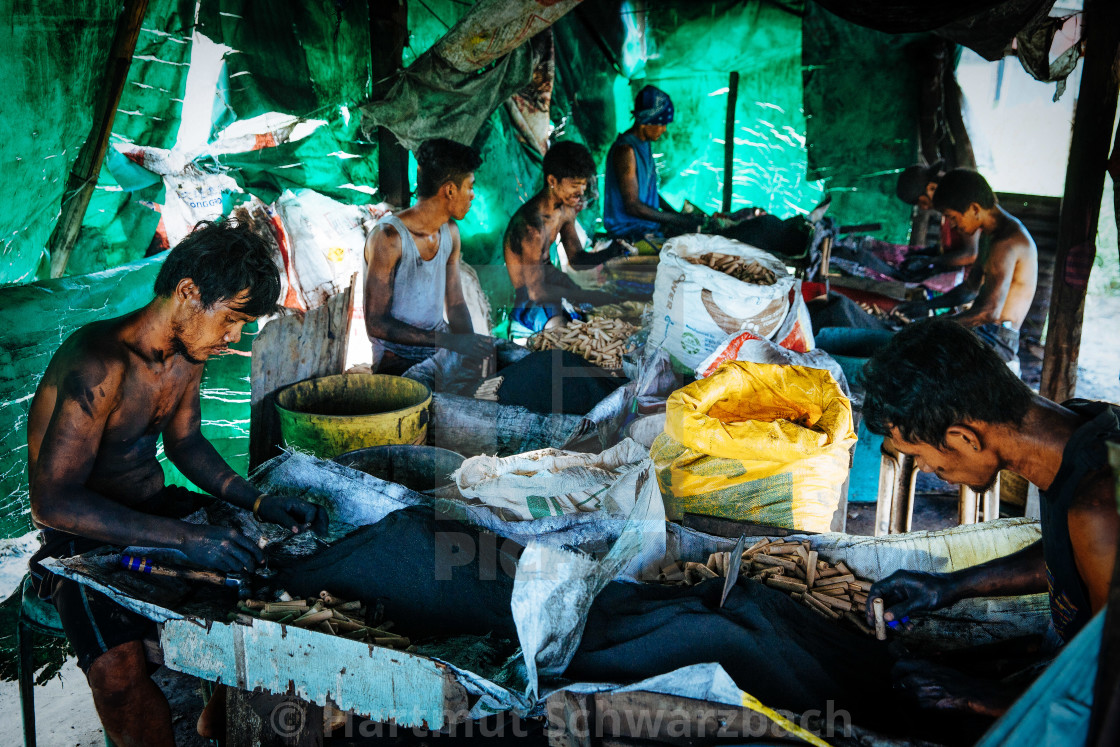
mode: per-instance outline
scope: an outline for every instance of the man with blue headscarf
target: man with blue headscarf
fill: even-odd
[[[682,233],[696,228],[703,216],[680,214],[659,196],[656,166],[653,159],[651,144],[662,136],[674,117],[673,103],[667,93],[648,84],[638,92],[635,105],[633,126],[618,137],[608,153],[604,194],[604,227],[611,237],[634,240],[650,235],[659,236]]]

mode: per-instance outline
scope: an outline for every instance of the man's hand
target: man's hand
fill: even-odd
[[[461,334],[447,333],[440,340],[440,346],[459,354],[469,359],[479,359],[487,357],[493,353],[495,345],[494,338],[485,335],[473,334]]]
[[[939,273],[943,271],[937,258],[925,256],[909,256],[902,264],[900,268],[900,274],[907,280],[911,282],[922,280]]]
[[[298,498],[280,495],[264,495],[256,513],[262,520],[288,528],[294,533],[309,529],[322,536],[328,529],[328,516],[324,508]]]
[[[922,301],[911,301],[896,305],[893,310],[895,314],[899,315],[911,321],[925,318],[929,316],[930,308],[926,302]]]
[[[948,575],[900,570],[873,585],[868,594],[867,614],[868,624],[874,628],[873,599],[881,597],[886,607],[884,618],[888,623],[895,621],[905,623],[911,614],[931,611],[948,606],[955,601],[952,594],[953,583]]]
[[[182,547],[176,548],[182,551],[190,563],[202,567],[230,573],[250,572],[263,560],[263,553],[250,539],[238,531],[230,528],[205,525],[186,525],[192,529]]]

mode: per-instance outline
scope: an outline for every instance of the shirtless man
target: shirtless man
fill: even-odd
[[[676,212],[659,194],[656,164],[653,159],[651,143],[663,136],[674,117],[674,109],[669,95],[654,86],[645,86],[636,97],[633,125],[618,137],[608,153],[604,189],[604,226],[610,237],[632,240],[640,239],[650,234],[657,236],[674,235],[694,230],[703,220],[703,216]]]
[[[932,255],[920,247],[910,253],[900,267],[903,279],[914,282],[918,282],[934,275],[971,266],[977,259],[979,247],[979,230],[967,235],[950,225],[950,220],[941,219],[937,253]],[[908,167],[900,174],[896,187],[896,195],[906,203],[917,206],[921,212],[933,210],[934,195],[942,176],[943,160],[929,166],[919,164]]]
[[[39,596],[53,602],[91,688],[97,712],[109,737],[118,745],[173,745],[171,714],[165,697],[149,676],[142,640],[154,631],[154,623],[118,605],[102,593],[52,574],[40,564],[44,558],[73,556],[102,546],[168,548],[188,564],[229,572],[251,571],[263,558],[254,542],[233,529],[185,523],[178,519],[213,499],[166,483],[155,453],[161,435],[166,457],[199,488],[221,500],[254,512],[261,519],[299,531],[306,528],[326,530],[326,511],[296,498],[262,494],[227,465],[200,431],[200,384],[205,361],[239,340],[243,326],[275,308],[281,285],[267,245],[245,225],[202,223],[168,255],[155,282],[155,299],[139,310],[118,318],[91,323],[71,335],[54,355],[36,391],[28,417],[28,462],[32,519],[42,531],[43,546],[30,562],[33,583]]]
[[[903,304],[897,308],[900,313],[909,318],[923,316],[932,309],[952,307],[972,302],[970,309],[948,317],[970,328],[1014,370],[1018,369],[1019,331],[1034,299],[1038,270],[1037,251],[1034,241],[1021,223],[1000,206],[986,181],[977,172],[956,168],[942,178],[934,194],[934,205],[952,226],[965,234],[981,233],[980,257],[963,284],[934,299]]]
[[[887,621],[897,624],[912,614],[945,608],[964,598],[1049,593],[1054,646],[1070,640],[1107,602],[1120,527],[1105,442],[1120,439],[1120,406],[1074,399],[1058,405],[1032,392],[989,349],[959,325],[941,318],[918,322],[900,331],[865,367],[863,415],[870,431],[890,437],[900,452],[912,455],[918,468],[981,493],[989,489],[1002,469],[1013,470],[1040,488],[1042,540],[1006,557],[950,573],[897,572],[873,585],[868,597],[885,599]],[[926,664],[898,667],[902,686],[911,690],[926,707],[946,709],[966,709],[997,716],[1012,702],[1018,693],[956,676]]]
[[[575,142],[561,142],[553,145],[545,155],[543,166],[545,186],[518,210],[511,219],[503,241],[504,258],[515,293],[513,319],[534,332],[542,329],[550,318],[568,316],[561,305],[562,297],[574,305],[582,303],[603,304],[615,301],[609,294],[581,289],[562,272],[550,263],[550,248],[558,235],[571,267],[585,269],[626,254],[625,246],[616,242],[603,251],[592,253],[584,251],[576,230],[576,217],[584,205],[584,195],[590,180],[596,176],[594,162],[587,148]]]
[[[365,321],[368,336],[384,351],[377,371],[395,375],[447,348],[471,360],[485,358],[493,352],[493,338],[474,334],[460,279],[460,236],[456,221],[466,217],[474,197],[474,172],[483,162],[475,149],[444,138],[423,142],[417,152],[417,203],[397,214],[384,217],[366,242]]]

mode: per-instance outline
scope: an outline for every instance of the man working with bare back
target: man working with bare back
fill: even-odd
[[[594,253],[585,252],[576,230],[576,217],[584,205],[584,195],[590,180],[595,177],[594,161],[585,146],[567,141],[554,144],[545,155],[543,166],[545,181],[543,188],[519,209],[511,219],[503,241],[504,258],[515,293],[513,319],[534,332],[541,330],[551,317],[571,317],[563,309],[560,299],[566,299],[574,306],[584,303],[605,304],[618,300],[606,293],[583,290],[550,262],[550,246],[559,238],[569,263],[573,268],[586,269],[627,253],[622,243],[613,243],[610,248]]]
[[[365,320],[368,337],[383,351],[377,372],[396,375],[433,356],[440,349],[448,349],[470,360],[482,360],[495,350],[492,337],[474,334],[460,279],[460,237],[457,222],[468,214],[474,197],[474,172],[483,162],[474,148],[446,139],[436,139],[423,142],[417,151],[417,203],[395,215],[385,216],[366,242]]]
[[[169,704],[149,675],[142,640],[154,632],[154,624],[92,589],[54,574],[40,564],[45,559],[67,557],[105,546],[166,548],[187,564],[228,572],[250,571],[263,559],[252,540],[230,528],[187,523],[178,520],[214,499],[165,483],[156,442],[162,436],[165,455],[193,483],[216,498],[254,512],[260,519],[299,531],[304,528],[326,530],[326,511],[300,499],[262,494],[230,468],[200,431],[200,385],[205,361],[239,340],[244,325],[273,310],[280,291],[279,276],[266,243],[244,225],[202,223],[168,255],[155,282],[156,298],[136,312],[84,326],[67,339],[52,358],[33,399],[28,418],[28,462],[32,519],[42,531],[43,546],[31,561],[32,582],[41,598],[52,600],[92,690],[96,708],[108,736],[118,745],[174,745]]]
[[[941,178],[932,202],[954,229],[966,235],[980,231],[979,257],[963,284],[934,299],[900,305],[897,311],[910,318],[924,316],[932,309],[952,307],[972,302],[969,309],[948,317],[969,328],[1000,356],[1014,371],[1018,372],[1019,331],[1029,311],[1035,295],[1038,270],[1037,250],[1034,241],[1022,223],[1000,206],[987,182],[976,172],[964,169],[954,169]]]

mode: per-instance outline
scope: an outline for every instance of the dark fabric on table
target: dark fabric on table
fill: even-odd
[[[692,588],[615,583],[608,586],[593,603],[579,649],[564,676],[577,681],[628,683],[704,662],[719,662],[739,687],[769,707],[800,712],[815,708],[824,711],[830,699],[836,702],[833,710],[848,709],[857,720],[864,713],[883,723],[883,710],[891,696],[891,664],[886,645],[856,631],[843,622],[828,620],[781,592],[753,581],[741,581],[731,592],[723,609],[718,608],[724,579],[712,579]]]
[[[584,415],[627,380],[612,376],[605,370],[568,351],[550,350],[533,353],[499,371],[504,378],[498,393],[499,403],[506,405],[518,405],[537,413],[558,413]]]
[[[312,557],[290,563],[279,569],[273,583],[298,597],[317,597],[323,589],[344,600],[360,600],[371,608],[382,603],[386,618],[396,624],[392,631],[411,638],[455,634],[495,635],[512,640],[516,635],[510,604],[516,559],[522,549],[518,544],[454,520],[439,518],[431,506],[415,506],[390,513],[378,523],[358,529]]]

